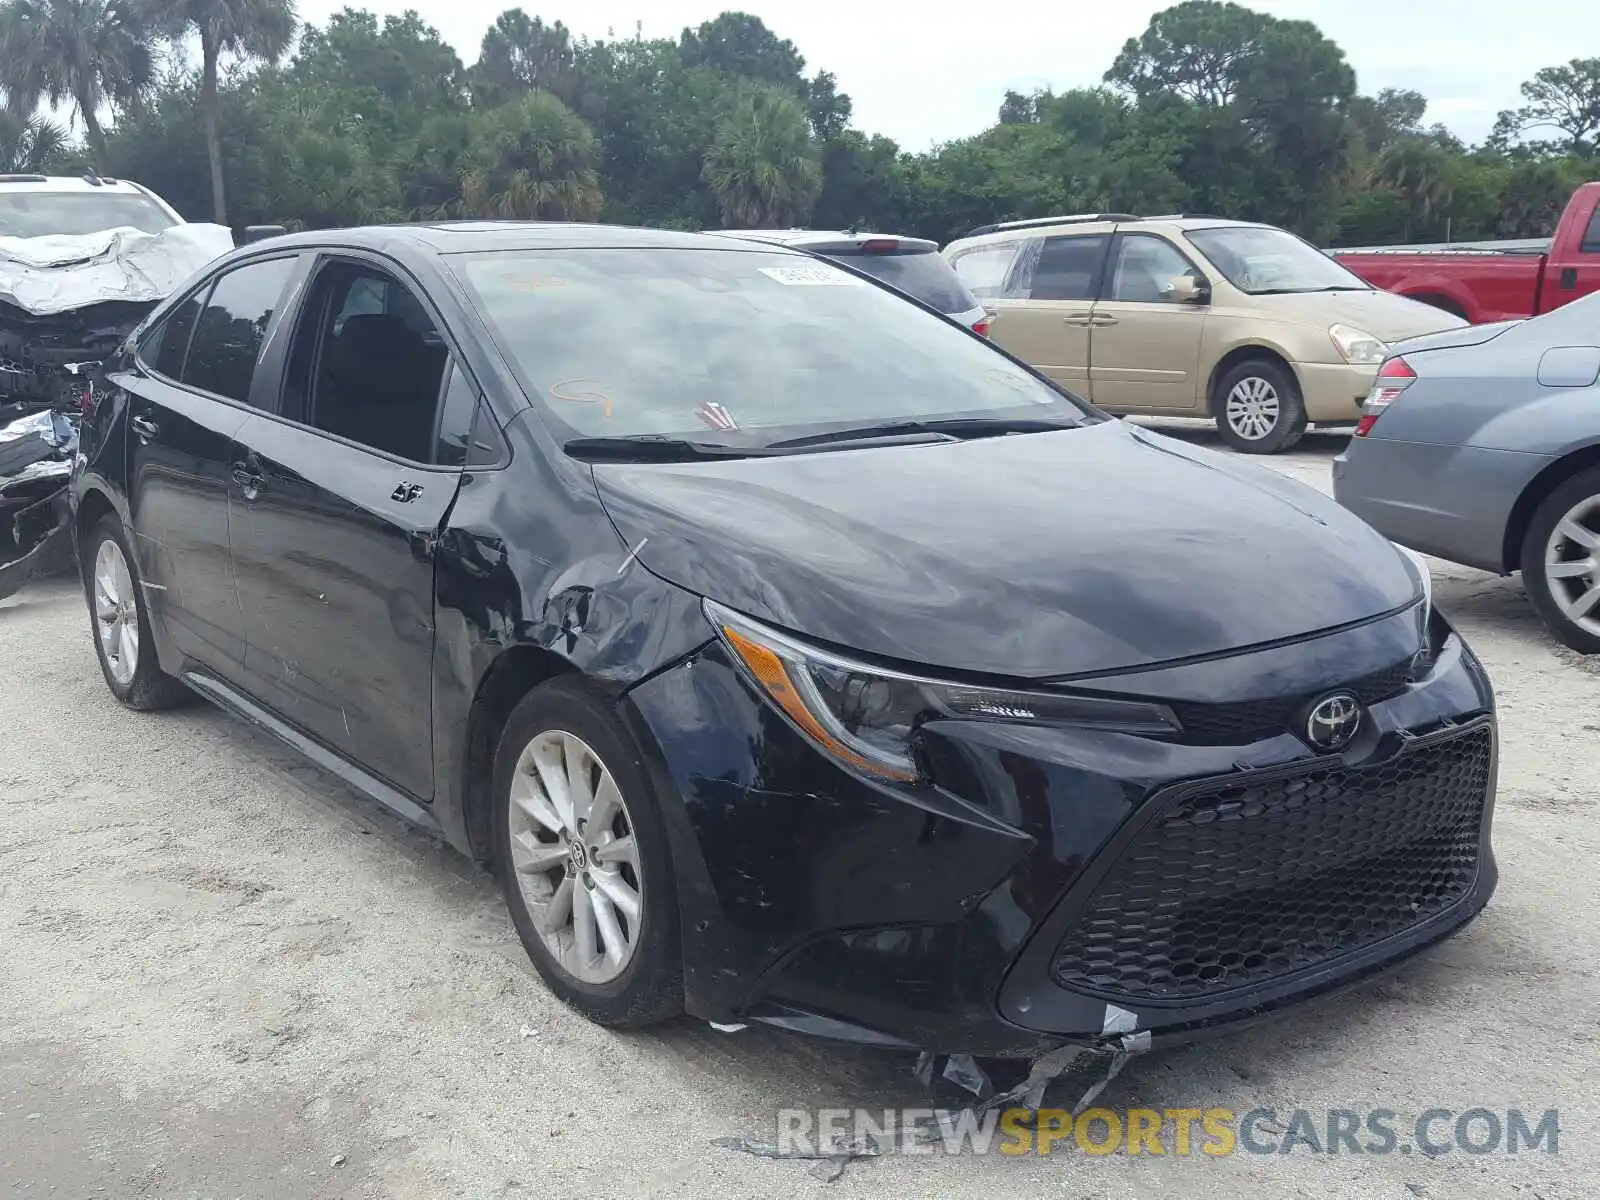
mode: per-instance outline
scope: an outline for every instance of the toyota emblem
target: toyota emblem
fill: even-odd
[[[1347,745],[1354,737],[1360,725],[1362,714],[1361,704],[1355,696],[1346,691],[1326,696],[1311,708],[1306,721],[1306,739],[1314,747],[1321,750],[1338,750]]]

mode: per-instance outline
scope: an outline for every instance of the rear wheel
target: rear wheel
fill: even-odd
[[[121,703],[136,710],[147,711],[171,707],[184,701],[190,693],[178,680],[160,670],[151,633],[147,608],[121,523],[109,514],[96,523],[83,547],[83,564],[97,655],[108,687]]]
[[[1254,454],[1271,454],[1287,450],[1300,440],[1307,428],[1307,417],[1297,381],[1288,369],[1275,361],[1263,358],[1246,360],[1232,367],[1218,379],[1212,398],[1213,412],[1223,441],[1237,451]]]
[[[1579,473],[1556,488],[1535,511],[1522,546],[1521,563],[1525,588],[1554,635],[1569,647],[1586,654],[1600,653],[1600,467]]]
[[[675,889],[662,818],[639,751],[603,702],[577,680],[560,679],[533,690],[512,712],[497,751],[494,774],[496,857],[506,901],[523,945],[546,984],[560,999],[599,1024],[623,1029],[659,1023],[683,1012],[683,993]]]

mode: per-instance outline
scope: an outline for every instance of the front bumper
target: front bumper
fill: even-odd
[[[1436,616],[1437,653],[1409,684],[1393,674],[1418,646],[1417,609],[1357,629],[1255,654],[1095,682],[1177,702],[1198,715],[1183,743],[1106,732],[948,721],[925,725],[921,750],[935,785],[913,792],[896,791],[849,773],[811,746],[760,698],[717,645],[632,690],[628,707],[664,797],[680,900],[687,1007],[716,1021],[759,1020],[857,1041],[1024,1058],[1065,1042],[1098,1042],[1114,1029],[1176,1039],[1266,1013],[1369,976],[1457,929],[1483,908],[1497,881],[1489,837],[1494,791],[1493,691],[1471,652]],[[1139,961],[1130,973],[1092,978],[1061,969],[1062,947],[1084,928],[1086,905],[1129,846],[1181,796],[1329,776],[1347,781],[1315,801],[1329,810],[1316,855],[1273,846],[1273,835],[1234,846],[1274,870],[1202,896],[1213,919],[1210,956],[1189,954],[1190,961],[1217,962],[1217,938],[1270,935],[1291,944],[1280,970],[1253,969],[1200,986],[1136,980],[1154,959],[1183,957],[1182,931],[1130,916],[1123,928],[1102,902],[1093,919]],[[1461,739],[1476,739],[1485,758],[1465,810],[1456,802],[1452,819],[1470,822],[1471,852],[1433,908],[1411,920],[1394,917],[1342,942],[1338,921],[1263,930],[1260,914],[1278,896],[1328,890],[1331,870],[1396,854],[1441,830],[1392,820],[1406,797],[1359,781]],[[1281,719],[1305,698],[1357,680],[1384,680],[1358,736],[1341,754],[1317,756]],[[1375,870],[1351,906],[1388,901],[1405,886]],[[1338,811],[1372,808],[1365,832],[1341,852]],[[1189,861],[1196,897],[1219,876]]]
[[[1294,363],[1308,419],[1314,422],[1358,422],[1362,408],[1376,378],[1377,364],[1363,365],[1315,363]]]

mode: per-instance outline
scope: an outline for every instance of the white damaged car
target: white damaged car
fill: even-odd
[[[212,259],[234,247],[233,236],[224,225],[187,222],[157,195],[134,183],[91,176],[0,175],[0,599],[11,593],[31,576],[68,565],[64,490],[75,448],[78,417],[92,393],[91,368],[111,353],[157,303]]]

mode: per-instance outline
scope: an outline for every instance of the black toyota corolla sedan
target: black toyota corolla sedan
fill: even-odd
[[[1497,751],[1492,692],[1481,666],[1431,602],[1425,568],[1322,495],[1255,467],[1106,418],[966,329],[850,270],[790,250],[698,235],[589,226],[446,224],[298,234],[230,253],[166,302],[118,352],[86,417],[72,489],[77,542],[98,655],[111,691],[132,709],[158,708],[194,691],[255,722],[366,793],[498,870],[515,927],[549,988],[599,1023],[636,1027],[686,1012],[720,1022],[761,1021],[857,1041],[1021,1057],[1063,1041],[1174,1037],[1276,1008],[1370,974],[1459,928],[1484,906],[1497,880],[1489,837]]]

